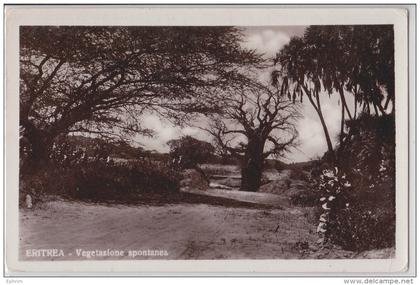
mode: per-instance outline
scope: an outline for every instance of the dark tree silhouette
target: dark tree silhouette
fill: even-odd
[[[366,26],[362,25],[360,26],[354,26],[346,35],[345,41],[350,45],[351,49],[349,53],[351,57],[349,61],[350,77],[347,86],[347,90],[355,96],[358,103],[363,105],[362,113],[371,113],[370,106],[372,106],[376,115],[384,115],[388,113],[389,105],[391,102],[392,106],[391,112],[393,115],[395,108],[395,85],[394,42],[394,33],[392,25],[380,25]]]
[[[271,156],[280,157],[295,144],[297,136],[297,132],[294,125],[295,119],[299,116],[297,106],[287,99],[284,92],[278,89],[266,87],[260,84],[253,84],[252,86],[248,85],[238,89],[226,91],[228,94],[224,110],[223,115],[212,118],[208,132],[213,135],[218,146],[232,155],[237,157],[242,161],[241,170],[241,191],[256,191],[260,188],[264,160]]]
[[[210,143],[196,139],[190,136],[184,136],[179,139],[169,140],[168,144],[170,147],[170,155],[171,159],[173,159],[175,164],[182,168],[195,168],[198,164],[207,162],[214,154],[215,149]]]
[[[305,41],[307,46],[311,47],[312,51],[311,52],[312,56],[316,61],[316,75],[320,80],[325,91],[331,96],[334,92],[338,92],[340,99],[341,107],[341,121],[340,142],[344,137],[345,115],[350,120],[354,119],[347,104],[345,93],[345,85],[349,82],[350,72],[348,66],[352,64],[349,56],[351,48],[346,37],[351,29],[351,26],[310,26],[305,32]]]
[[[283,48],[277,56],[275,63],[280,63],[282,69],[273,71],[272,76],[272,81],[273,85],[279,87],[283,93],[287,93],[289,98],[294,101],[298,99],[302,102],[304,94],[306,96],[316,112],[322,125],[329,153],[333,154],[333,146],[327,126],[324,117],[320,101],[321,83],[319,77],[318,79],[316,61],[313,56],[313,55],[307,47],[304,39],[295,37]]]
[[[374,25],[370,26],[311,26],[307,28],[303,37],[293,39],[276,55],[275,63],[280,63],[281,69],[273,72],[273,83],[277,84],[277,79],[281,76],[285,84],[284,88],[289,88],[293,93],[301,97],[304,93],[316,111],[323,127],[329,152],[332,153],[333,147],[324,119],[319,101],[319,94],[324,92],[330,96],[335,92],[339,94],[342,107],[340,142],[344,137],[345,115],[350,121],[355,119],[358,113],[357,106],[363,104],[362,112],[371,112],[370,106],[372,106],[376,114],[386,114],[390,101],[394,110],[394,40],[392,26],[382,25]],[[353,95],[354,103],[354,112],[352,116],[346,100],[346,95]]]
[[[23,26],[20,30],[20,123],[22,136],[30,150],[28,157],[31,162],[38,162],[48,160],[48,155],[54,140],[58,135],[72,133],[92,133],[110,138],[130,134],[139,133],[150,134],[142,127],[139,117],[145,110],[151,110],[167,117],[178,118],[185,109],[189,115],[195,112],[214,112],[214,105],[206,96],[209,92],[233,84],[239,75],[236,71],[237,66],[259,62],[258,57],[252,52],[242,49],[239,44],[240,30],[230,27],[56,27],[43,26],[27,27]]]

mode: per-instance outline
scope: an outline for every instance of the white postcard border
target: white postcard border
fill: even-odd
[[[107,274],[160,274],[199,273],[223,275],[240,274],[321,273],[388,273],[406,271],[408,263],[408,95],[408,65],[407,10],[400,8],[297,8],[253,7],[181,7],[107,6],[32,6],[7,6],[5,10],[5,63],[6,67],[5,80],[5,167],[5,196],[6,260],[7,270],[15,275],[55,274],[64,272],[70,274],[96,273]],[[396,97],[396,207],[397,213],[396,236],[396,255],[394,259],[318,260],[174,260],[169,261],[155,260],[115,261],[18,261],[19,221],[18,217],[19,119],[19,25],[110,25],[180,26],[191,25],[214,26],[220,25],[249,26],[299,25],[325,25],[327,24],[353,25],[358,24],[394,24],[395,40],[395,80],[396,94],[403,94]]]

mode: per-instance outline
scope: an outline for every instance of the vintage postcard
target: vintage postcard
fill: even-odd
[[[6,265],[9,272],[25,275],[64,272],[70,274],[109,273],[154,274],[242,274],[387,273],[404,272],[408,265],[408,93],[407,10],[400,8],[311,8],[216,6],[210,7],[98,6],[7,6],[5,10],[6,56]]]

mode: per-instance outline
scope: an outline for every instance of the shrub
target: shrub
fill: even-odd
[[[108,164],[103,162],[92,162],[83,165],[76,175],[76,189],[75,196],[84,199],[119,199],[126,195],[141,193],[163,193],[174,192],[179,189],[179,173],[170,169],[165,165],[157,163],[134,163],[127,165]]]
[[[19,184],[19,207],[25,207],[26,195],[30,195],[33,203],[35,204],[40,201],[44,193],[43,189],[48,189],[48,175],[45,171],[40,171],[35,174],[31,175],[20,175]]]
[[[268,174],[262,173],[261,178],[260,185],[264,185],[270,183],[271,181],[267,175]]]
[[[125,200],[133,198],[140,193],[166,193],[178,191],[180,174],[176,171],[171,169],[166,162],[147,160],[140,160],[117,164],[112,162],[107,155],[105,149],[97,148],[89,158],[84,151],[75,145],[70,144],[66,140],[56,142],[50,156],[50,161],[34,173],[21,173],[20,194],[20,205],[22,205],[27,194],[35,198],[46,194],[63,195],[68,197],[86,200]]]
[[[284,184],[285,184],[287,189],[289,189],[291,186],[292,181],[288,178],[285,178],[284,180]]]
[[[308,182],[309,180],[308,175],[301,169],[296,168],[292,168],[290,172],[290,179],[296,180],[300,180]]]
[[[322,195],[320,199],[322,210],[319,220],[318,231],[326,240],[342,246],[345,250],[355,250],[359,251],[392,246],[395,242],[395,206],[392,197],[392,183],[381,184],[380,186],[373,187],[368,190],[363,190],[355,188],[348,179],[345,174],[339,174],[338,168],[333,169],[325,169],[320,178],[318,189]]]
[[[211,144],[207,142],[198,140],[190,136],[183,136],[182,138],[174,140],[169,141],[168,144],[170,147],[170,156],[173,162],[174,166],[180,167],[184,169],[193,168],[202,163],[208,162],[213,155],[215,150]]]
[[[325,157],[313,163],[311,174],[315,181],[316,189],[320,195],[322,212],[319,219],[318,231],[325,241],[330,241],[341,246],[345,249],[358,251],[395,246],[395,119],[393,115],[373,116],[364,113],[358,119],[347,123],[348,133],[335,151],[335,163]]]
[[[203,170],[207,177],[210,177],[214,175],[225,176],[229,176],[234,175],[240,172],[240,170],[239,166],[235,165],[230,165],[210,164],[202,164],[198,166]]]
[[[337,148],[338,167],[347,173],[357,188],[368,188],[371,184],[376,185],[381,183],[385,179],[395,179],[395,118],[391,115],[387,115],[379,117],[374,117],[367,115],[363,115],[359,119],[349,122],[349,132],[341,145]]]
[[[344,249],[360,251],[378,248],[392,247],[394,245],[395,235],[395,211],[393,208],[389,209],[385,209],[373,208],[372,210],[368,210],[364,205],[356,205],[342,209],[337,209],[334,214],[330,218],[330,222],[328,226],[328,233],[327,237],[334,243],[341,245]]]
[[[280,172],[288,168],[288,165],[285,163],[281,161],[273,159],[266,159],[264,162],[264,169],[275,169],[279,172]]]
[[[312,207],[317,205],[318,203],[319,198],[318,194],[313,191],[303,190],[295,194],[291,195],[290,200],[292,205],[304,207]]]

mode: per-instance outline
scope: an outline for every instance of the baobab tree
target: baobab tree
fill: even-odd
[[[243,191],[257,191],[260,187],[264,161],[267,157],[282,157],[289,149],[295,145],[297,137],[297,131],[294,124],[299,115],[297,105],[288,99],[285,93],[278,89],[265,86],[259,83],[255,83],[238,89],[233,89],[226,91],[228,95],[225,104],[222,116],[213,116],[208,132],[214,137],[215,141],[219,147],[231,155],[241,159],[241,185],[240,189]]]
[[[205,97],[208,92],[234,83],[238,75],[236,66],[256,63],[259,59],[254,52],[242,49],[239,44],[240,38],[240,30],[230,27],[78,27],[22,26],[20,30],[20,118],[21,136],[30,150],[28,157],[36,169],[39,162],[47,160],[54,141],[58,136],[73,133],[92,133],[110,138],[136,134],[149,134],[139,119],[140,115],[147,110],[160,113],[165,116],[175,118],[185,110],[190,114],[197,112],[211,112],[213,107]]]

